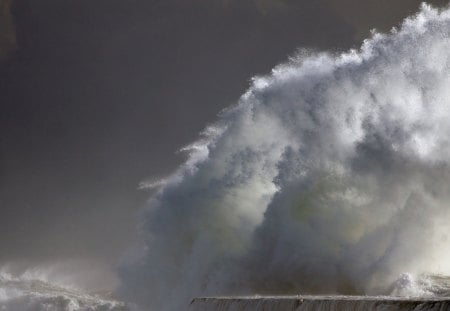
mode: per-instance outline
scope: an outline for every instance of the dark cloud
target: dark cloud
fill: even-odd
[[[0,73],[0,253],[0,260],[23,258],[45,259],[69,257],[100,257],[115,261],[132,236],[135,209],[143,204],[148,194],[137,190],[139,182],[150,176],[167,174],[180,162],[182,155],[176,152],[179,147],[193,140],[206,123],[214,120],[216,114],[238,98],[254,74],[265,73],[300,47],[338,50],[358,45],[360,37],[374,27],[386,29],[399,22],[401,18],[418,7],[418,1],[383,2],[380,6],[374,5],[380,1],[342,1],[194,0],[16,0],[12,9],[16,31],[18,50],[2,67]],[[13,28],[2,26],[2,34],[11,32]],[[3,14],[7,13],[5,2],[0,2]]]

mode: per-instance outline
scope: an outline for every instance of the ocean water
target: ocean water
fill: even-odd
[[[24,275],[18,277],[7,273],[2,272],[0,275],[0,310],[11,311],[130,311],[131,308],[122,303],[111,298],[109,293],[88,293],[75,289],[51,283],[47,281],[36,278],[28,277]]]
[[[439,276],[424,276],[416,281],[405,275],[392,290],[392,296],[338,296],[334,295],[326,296],[259,296],[237,297],[201,297],[195,298],[181,310],[198,311],[281,311],[295,310],[300,311],[361,311],[366,310],[381,311],[440,310],[438,311],[450,310],[450,278]],[[24,276],[14,277],[10,274],[2,272],[0,276],[0,310],[11,311],[137,311],[150,310],[115,300],[110,292],[98,293],[87,293],[76,289],[54,284],[41,280]],[[405,293],[415,293],[415,296],[404,296]]]

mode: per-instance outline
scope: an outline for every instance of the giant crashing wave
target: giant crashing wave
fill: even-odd
[[[440,11],[424,4],[418,14],[405,20],[400,27],[387,34],[374,33],[359,49],[336,55],[328,53],[302,52],[285,64],[275,67],[270,75],[254,78],[251,86],[235,106],[223,112],[216,123],[207,128],[199,140],[184,149],[190,152],[187,161],[172,175],[156,184],[160,186],[143,213],[141,229],[143,244],[128,257],[121,270],[121,295],[144,306],[146,310],[182,310],[192,297],[209,295],[298,294],[412,295],[419,296],[448,295],[448,284],[441,288],[436,280],[444,280],[450,269],[450,9]]]

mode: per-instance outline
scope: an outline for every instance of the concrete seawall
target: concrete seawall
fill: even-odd
[[[429,310],[450,311],[450,297],[442,298],[403,298],[380,296],[276,296],[272,297],[262,296],[254,297],[212,297],[196,298],[192,300],[188,310],[193,311],[268,311],[276,310],[289,311],[304,311],[308,310],[321,311],[369,311],[373,310],[382,311],[392,311],[397,310],[404,311],[415,310],[413,311]]]

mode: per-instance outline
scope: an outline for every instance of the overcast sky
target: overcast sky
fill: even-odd
[[[72,257],[91,258],[114,262],[132,239],[136,212],[150,194],[137,189],[140,181],[170,173],[184,158],[177,150],[192,141],[207,123],[214,121],[217,113],[235,101],[245,90],[252,75],[268,73],[273,66],[285,60],[299,48],[338,51],[358,46],[373,28],[386,31],[417,9],[421,1],[410,0],[147,0],[0,0],[0,262],[21,259],[41,261]],[[448,2],[442,0],[430,2],[439,6]]]

